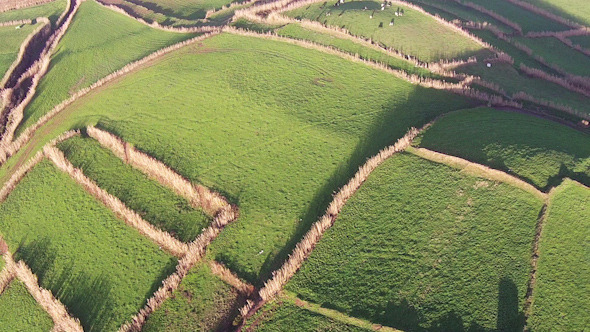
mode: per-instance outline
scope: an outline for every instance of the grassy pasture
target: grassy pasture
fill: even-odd
[[[530,194],[505,184],[470,176],[448,166],[431,162],[407,153],[402,153],[391,158],[375,171],[345,206],[335,224],[324,236],[301,269],[286,287],[304,299],[377,323],[409,331],[516,330],[522,325],[522,305],[527,286],[535,227],[542,202]]]
[[[149,317],[142,331],[150,332],[171,331],[225,331],[232,323],[230,319],[236,314],[241,302],[239,302],[239,293],[231,286],[227,284],[212,273],[208,265],[204,263],[200,263],[190,271],[172,297],[163,304],[161,308]]]
[[[404,135],[411,126],[419,127],[439,114],[475,105],[465,98],[442,91],[415,86],[381,71],[331,55],[285,43],[228,34],[222,34],[174,52],[80,99],[38,131],[30,144],[1,168],[5,172],[49,140],[67,129],[96,123],[170,166],[189,179],[221,192],[240,208],[240,219],[225,229],[211,247],[214,257],[251,283],[273,270],[290,251],[291,247],[324,210],[331,199],[331,194],[346,182],[366,159]]]
[[[65,11],[66,7],[66,0],[56,0],[51,2],[36,6],[15,10],[0,13],[0,22],[4,22],[16,20],[20,20],[29,19],[33,20],[39,17],[45,17],[49,18],[52,23],[55,23],[61,14]]]
[[[421,139],[417,141],[420,146],[466,159],[514,174],[539,188],[546,188],[557,185],[563,177],[571,177],[585,183],[590,183],[590,136],[565,126],[550,121],[527,115],[482,108],[450,114],[441,119],[425,132]]]
[[[208,226],[211,220],[202,211],[193,209],[187,200],[178,196],[169,189],[152,180],[141,172],[128,165],[109,151],[101,147],[99,143],[90,138],[75,137],[60,144],[59,147],[70,161],[77,167],[83,170],[84,174],[94,181],[103,189],[119,198],[126,206],[140,214],[144,219],[160,229],[167,231],[180,240],[186,242],[192,241],[200,234],[202,229]]]
[[[562,31],[570,29],[570,28],[559,23],[543,17],[504,0],[496,0],[492,1],[484,0],[469,0],[465,2],[471,2],[486,8],[520,25],[524,33],[531,31]]]
[[[588,241],[590,237],[590,189],[567,179],[561,186],[555,189],[549,205],[547,217],[540,241],[537,280],[533,295],[533,303],[532,314],[529,320],[529,326],[532,331],[584,331],[590,324],[590,245]]]
[[[28,25],[23,25],[18,29],[15,28],[18,26],[12,26],[0,27],[0,40],[2,41],[0,44],[0,80],[16,59],[21,45],[29,34],[35,30],[38,26],[38,24],[26,24]]]
[[[0,296],[0,331],[5,332],[47,332],[51,330],[54,324],[51,318],[36,302],[34,298],[29,294],[24,284],[14,279],[9,286]]]
[[[121,68],[128,63],[148,55],[154,51],[189,38],[192,34],[180,34],[153,29],[121,14],[105,8],[93,1],[85,1],[81,5],[68,30],[61,41],[56,52],[52,57],[49,71],[40,82],[36,95],[25,111],[24,122],[18,130],[22,130],[75,92],[90,85],[105,76]]]
[[[575,44],[582,46],[583,48],[590,49],[590,36],[574,36],[568,38]]]
[[[175,266],[176,260],[165,253],[154,244],[126,225],[86,192],[66,174],[58,170],[48,161],[42,161],[24,179],[0,207],[0,232],[17,258],[25,261],[39,278],[41,286],[48,289],[68,307],[69,311],[80,320],[86,331],[115,330],[141,308],[146,300]]]
[[[391,68],[405,71],[405,72],[423,77],[432,77],[439,78],[439,75],[433,74],[426,69],[414,66],[410,62],[391,56],[386,53],[375,50],[353,41],[336,37],[329,34],[319,32],[304,28],[298,24],[289,24],[276,30],[276,34],[291,38],[311,41],[323,45],[335,48],[347,53],[353,54],[357,54],[364,59],[386,64]]]
[[[188,20],[196,20],[205,18],[205,15],[208,10],[219,9],[224,6],[230,4],[235,1],[229,0],[196,0],[192,1],[180,0],[126,0],[123,2],[138,4],[156,13],[162,14],[170,17]]]
[[[590,9],[586,0],[523,0],[525,1],[554,13],[563,17],[565,17],[581,24],[590,25]]]
[[[293,10],[286,13],[287,16],[305,18],[333,26],[346,28],[354,35],[370,38],[377,42],[418,58],[423,61],[430,62],[443,59],[466,58],[479,53],[483,50],[479,45],[449,28],[439,23],[433,18],[407,7],[399,6],[405,12],[404,16],[398,17],[393,14],[399,7],[394,5],[381,11],[380,2],[376,1],[354,1],[342,4],[338,7],[334,7],[331,3],[324,3],[320,2]],[[396,20],[393,26],[388,25],[392,19]],[[373,15],[372,20],[369,15]]]
[[[542,57],[550,63],[554,64],[572,74],[582,76],[590,76],[590,57],[572,49],[555,38],[551,37],[545,38],[517,38],[515,39],[533,50],[534,54]]]

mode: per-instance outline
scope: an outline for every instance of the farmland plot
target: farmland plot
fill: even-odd
[[[6,290],[0,296],[0,331],[14,331],[47,332],[51,330],[54,324],[48,314],[37,304],[35,300],[28,292],[24,284],[17,280],[13,280]]]

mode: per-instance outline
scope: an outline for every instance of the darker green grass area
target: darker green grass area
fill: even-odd
[[[36,24],[24,24],[19,26],[15,25],[11,26],[0,27],[0,40],[2,41],[0,44],[0,81],[1,81],[18,56],[21,45],[30,33],[31,33],[40,25]]]
[[[229,331],[232,325],[231,317],[235,316],[239,307],[244,303],[236,289],[224,282],[211,272],[209,266],[205,263],[200,263],[189,272],[173,295],[155,312],[150,316],[142,330],[146,332],[155,332],[168,331],[173,332],[196,331]]]
[[[586,35],[588,36],[577,36],[567,37],[573,42],[576,46],[576,44],[582,46],[583,48],[590,49],[590,36]]]
[[[590,57],[583,54],[571,48],[560,41],[556,38],[550,37],[544,38],[516,38],[517,41],[531,48],[536,56],[540,56],[550,63],[555,65],[569,73],[580,76],[590,76]]]
[[[370,330],[337,321],[333,319],[297,306],[289,301],[284,301],[279,299],[267,304],[256,313],[248,322],[247,327],[259,332],[270,332],[297,331],[323,331],[362,332],[372,331]]]
[[[529,115],[483,108],[481,109],[456,112],[442,118],[423,134],[422,140],[416,141],[420,146],[444,153],[456,156],[513,174],[542,189],[547,189],[560,183],[563,177],[569,177],[590,185],[590,136],[563,125]]]
[[[137,212],[147,221],[157,227],[170,233],[181,241],[188,242],[193,240],[200,234],[202,229],[208,226],[211,220],[200,210],[194,209],[186,199],[177,195],[171,190],[159,184],[140,171],[126,164],[120,159],[106,149],[102,148],[98,142],[90,138],[75,137],[60,144],[59,147],[74,166],[81,169],[85,175],[97,183],[100,187],[118,198],[128,207]]]
[[[494,330],[517,331],[522,329],[523,319],[522,311],[530,270],[530,260],[537,218],[543,203],[532,195],[509,185],[466,175],[460,171],[441,164],[434,163],[404,152],[393,157],[380,166],[346,204],[332,228],[325,234],[301,269],[288,284],[286,288],[313,302],[377,323],[409,331],[490,331]]]
[[[51,330],[54,324],[51,318],[28,292],[24,284],[17,280],[13,280],[0,296],[0,331],[11,332],[19,331],[26,332],[47,332]]]
[[[533,295],[533,303],[532,314],[529,320],[529,328],[533,331],[583,331],[590,326],[590,242],[590,189],[567,179],[552,195],[539,245],[539,254],[537,278]]]
[[[16,10],[12,10],[0,13],[0,22],[4,22],[18,20],[23,20],[28,19],[32,20],[36,19],[40,17],[47,17],[54,25],[60,16],[66,9],[67,0],[56,0],[51,2],[35,6],[20,9]]]
[[[177,260],[165,253],[156,245],[115,217],[113,213],[87,193],[66,174],[58,170],[48,161],[41,161],[21,182],[0,207],[0,233],[8,244],[16,259],[25,261],[39,278],[40,285],[53,293],[82,324],[86,331],[111,331],[116,330],[142,308],[146,300],[160,285],[162,280],[172,272]]]

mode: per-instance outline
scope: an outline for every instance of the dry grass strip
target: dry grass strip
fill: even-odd
[[[328,207],[325,214],[316,221],[300,241],[284,263],[278,270],[274,271],[271,278],[265,282],[264,286],[258,291],[256,302],[248,300],[245,306],[239,310],[243,318],[243,322],[267,302],[272,299],[282,290],[284,286],[299,269],[312,252],[315,246],[322,237],[325,232],[334,224],[341,210],[347,202],[367,179],[372,172],[380,165],[393,155],[408,148],[415,137],[423,130],[430,126],[430,123],[420,130],[413,128],[394,144],[382,150],[376,155],[371,158],[363,165],[359,169],[352,179],[344,186],[337,193]]]
[[[456,0],[454,1],[466,7],[473,9],[489,16],[506,25],[510,27],[514,30],[520,35],[523,33],[522,28],[516,23],[500,15],[493,11],[479,5],[469,2],[463,2],[460,0]]]
[[[3,270],[1,271],[0,272],[0,295],[5,291],[15,277],[15,276],[14,272],[5,266]],[[4,251],[0,248],[0,255],[1,253],[3,257],[7,254],[7,251]],[[0,239],[0,246],[1,247],[6,244]]]
[[[213,223],[190,244],[185,256],[180,259],[175,272],[163,281],[162,285],[152,296],[147,302],[145,306],[127,323],[120,327],[119,332],[140,331],[150,315],[162,305],[172,294],[178,287],[183,279],[189,271],[205,254],[207,246],[215,239],[225,226],[237,219],[239,215],[237,208],[234,206],[228,205],[221,210],[214,219]]]
[[[158,229],[144,220],[141,216],[134,211],[128,208],[116,197],[108,193],[87,177],[83,173],[80,169],[74,167],[65,157],[63,153],[54,146],[48,145],[43,148],[44,155],[55,164],[58,168],[66,173],[86,190],[90,194],[102,203],[127,224],[136,229],[143,235],[147,237],[168,252],[177,257],[181,257],[188,251],[188,246],[180,241],[174,238],[168,233]]]
[[[4,1],[0,1],[0,12],[4,12],[6,11],[20,9],[44,4],[55,0],[2,0]]]
[[[573,85],[571,82],[564,78],[549,74],[541,70],[534,68],[527,67],[524,63],[520,63],[520,70],[527,75],[531,77],[545,80],[551,82],[571,91],[581,94],[587,97],[590,97],[590,91],[586,89]]]
[[[21,135],[15,140],[11,142],[5,139],[0,142],[0,164],[4,163],[8,158],[16,153],[30,140],[37,129],[38,129],[76,100],[87,94],[91,91],[100,87],[105,84],[110,82],[123,75],[130,72],[147,63],[165,54],[167,54],[183,47],[203,40],[220,32],[214,31],[167,47],[157,51],[141,59],[131,63],[92,84],[91,86],[78,91],[68,99],[62,102],[42,117],[33,125],[25,129]]]
[[[177,173],[160,161],[134,148],[131,144],[108,132],[89,126],[87,130],[88,135],[96,140],[104,147],[108,149],[125,162],[138,169],[162,185],[171,189],[176,193],[189,201],[193,207],[201,208],[209,215],[214,217],[222,209],[230,204],[220,195],[199,184],[194,185],[188,180]]]
[[[242,280],[224,265],[216,261],[209,261],[209,265],[212,272],[225,282],[233,287],[239,291],[242,295],[247,296],[251,295],[255,289],[253,285],[247,283]]]
[[[468,174],[486,178],[492,180],[506,183],[513,186],[528,192],[543,200],[547,199],[547,194],[542,192],[532,185],[516,177],[501,171],[457,157],[437,152],[423,148],[409,147],[407,151],[422,158],[439,163],[441,163],[461,170]]]

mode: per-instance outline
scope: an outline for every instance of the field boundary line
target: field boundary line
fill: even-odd
[[[544,201],[547,199],[547,194],[541,191],[532,185],[514,176],[499,170],[458,157],[419,147],[409,147],[406,151],[424,159],[443,164],[461,170],[468,174],[485,178],[491,180],[505,183],[528,192],[540,199]]]
[[[127,225],[132,227],[151,240],[169,253],[177,257],[181,257],[188,251],[188,246],[170,235],[170,234],[155,227],[146,221],[136,212],[128,208],[116,197],[110,194],[100,187],[93,181],[84,175],[83,171],[75,167],[71,163],[59,149],[51,145],[43,147],[43,155],[54,163],[57,168],[66,173],[96,199],[115,214],[118,218],[123,220]]]
[[[358,56],[343,52],[337,49],[312,42],[279,36],[274,33],[269,33],[263,34],[227,26],[223,28],[224,32],[232,33],[238,35],[265,39],[284,42],[299,46],[304,48],[311,49],[337,56],[350,61],[364,64],[375,69],[380,70],[412,84],[424,87],[447,91],[470,98],[488,103],[495,106],[500,106],[522,108],[520,103],[509,101],[500,96],[491,94],[470,88],[461,83],[450,83],[428,78],[422,78],[416,75],[410,75],[403,71],[392,69],[386,65],[364,59]]]
[[[51,318],[55,324],[51,331],[76,332],[83,332],[83,328],[80,324],[79,320],[73,317],[68,313],[67,309],[49,290],[42,288],[39,284],[37,277],[23,261],[15,262],[11,253],[7,249],[3,254],[6,265],[4,270],[13,275],[13,279],[17,279],[23,283],[30,294],[35,300]],[[0,247],[8,248],[3,238],[0,235]]]
[[[29,142],[36,130],[37,130],[68,106],[83,96],[96,89],[114,80],[163,55],[170,53],[183,47],[203,40],[219,33],[219,31],[215,31],[186,40],[159,50],[139,60],[129,63],[122,68],[104,77],[90,86],[80,90],[69,98],[63,101],[43,116],[34,124],[24,129],[17,139],[11,142],[4,140],[0,141],[0,165],[4,163],[10,157],[19,151],[25,144]]]
[[[558,15],[556,15],[544,9],[538,7],[530,3],[519,0],[505,0],[524,9],[544,17],[564,25],[574,28],[582,27],[583,25],[574,22]]]
[[[11,283],[15,277],[15,273],[5,266],[0,272],[0,297],[2,294],[8,287]],[[0,242],[0,246],[3,246],[2,242]],[[6,253],[6,252],[2,254],[3,257]]]
[[[242,329],[247,319],[253,315],[266,303],[270,300],[276,297],[288,281],[292,278],[312,252],[315,246],[320,240],[325,232],[334,224],[341,210],[347,202],[361,186],[375,169],[392,156],[399,152],[403,151],[410,146],[414,138],[421,132],[430,126],[434,122],[430,122],[420,129],[412,128],[394,144],[382,149],[379,153],[367,160],[367,162],[361,166],[352,178],[336,194],[326,210],[325,214],[316,221],[297,244],[292,252],[280,268],[272,273],[272,277],[267,280],[264,285],[258,292],[254,301],[250,300],[239,310],[242,317],[242,324],[240,329]]]
[[[246,296],[250,296],[255,290],[254,286],[246,282],[241,279],[224,265],[216,261],[213,260],[208,262],[211,271],[223,281],[238,290],[242,295]]]
[[[522,29],[519,24],[518,24],[495,12],[484,7],[471,2],[463,2],[459,0],[455,0],[455,2],[463,6],[474,10],[489,16],[509,27],[516,31],[518,35],[522,35],[523,33]]]
[[[183,197],[189,201],[193,207],[200,208],[209,215],[213,217],[229,204],[226,199],[219,194],[200,184],[194,184],[182,176],[160,161],[138,150],[129,143],[110,133],[89,125],[86,130],[89,136],[101,144],[100,145],[109,150],[116,156],[126,163],[139,170],[162,185],[171,189],[178,195]]]

